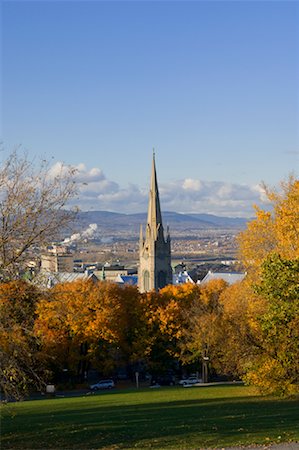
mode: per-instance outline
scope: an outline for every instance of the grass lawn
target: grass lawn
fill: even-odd
[[[195,388],[167,387],[158,389],[118,390],[80,397],[29,401],[2,406],[2,449],[133,449],[153,448],[158,449],[194,449],[252,444],[256,443],[263,444],[274,442],[299,441],[299,401],[260,397],[250,388],[242,386],[231,386],[227,385]]]

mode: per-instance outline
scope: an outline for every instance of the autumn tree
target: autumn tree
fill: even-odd
[[[267,310],[267,304],[266,300],[257,295],[251,282],[250,278],[245,278],[242,282],[236,283],[226,288],[221,294],[219,299],[222,309],[221,323],[219,325],[219,345],[214,363],[217,370],[223,373],[228,374],[236,378],[243,378],[247,372],[250,365],[255,361],[257,353],[262,350],[260,326],[257,318]]]
[[[37,319],[35,325],[35,331],[41,342],[43,351],[48,362],[52,366],[52,370],[60,372],[64,369],[68,369],[69,373],[78,379],[83,380],[85,372],[91,365],[105,375],[113,373],[118,365],[125,366],[135,364],[144,356],[144,308],[140,300],[140,295],[136,288],[130,286],[120,287],[113,283],[106,282],[94,284],[93,282],[77,281],[78,282],[58,284],[51,290],[50,295],[39,303],[37,310]]]
[[[286,260],[275,254],[270,254],[262,265],[258,282],[253,284],[250,278],[227,288],[221,295],[220,300],[223,306],[223,314],[221,322],[222,331],[222,339],[218,359],[219,369],[227,373],[231,373],[249,383],[258,387],[262,393],[272,393],[284,395],[294,393],[298,388],[299,366],[299,313],[299,265],[298,260]]]
[[[44,363],[51,371],[54,375],[62,373],[64,370],[68,370],[70,375],[76,375],[78,371],[78,367],[84,358],[81,351],[81,346],[84,342],[84,331],[89,323],[91,312],[87,307],[90,303],[90,295],[92,288],[92,283],[85,283],[80,281],[73,283],[66,283],[58,284],[40,299],[36,311],[37,315],[35,323],[34,331],[40,342],[41,348],[41,353]]]
[[[219,350],[222,346],[223,331],[222,324],[222,306],[220,302],[220,297],[227,287],[227,283],[220,279],[211,281],[199,287],[197,296],[193,301],[192,305],[187,314],[188,324],[185,328],[182,334],[182,339],[180,344],[182,353],[182,357],[185,362],[195,361],[202,365],[202,369],[204,381],[207,381],[207,364],[216,367],[219,357]]]
[[[180,347],[180,343],[183,331],[188,321],[188,312],[194,299],[198,294],[198,286],[192,284],[177,285],[169,285],[157,292],[153,291],[143,294],[144,300],[146,304],[147,334],[146,361],[151,373],[156,373],[160,375],[169,370],[173,370],[177,367],[181,352]]]
[[[240,322],[243,338],[237,341],[231,336],[235,353],[240,356],[240,362],[244,361],[243,368],[243,374],[247,381],[259,386],[265,392],[277,392],[283,394],[291,393],[298,384],[298,318],[299,314],[298,293],[298,282],[299,272],[298,268],[299,246],[299,181],[291,176],[286,182],[282,183],[280,191],[264,188],[272,209],[268,211],[256,208],[257,214],[256,219],[248,223],[247,229],[239,235],[240,253],[243,263],[248,270],[246,306],[244,318]],[[243,282],[241,290],[234,292],[237,298],[242,298],[244,285]],[[224,303],[227,313],[232,300],[228,297]],[[228,314],[226,314],[227,323],[231,322]]]
[[[68,202],[75,195],[74,169],[61,165],[57,165],[55,170],[49,166],[48,161],[43,161],[39,164],[29,161],[26,155],[15,151],[2,162],[0,169],[0,279],[2,283],[10,280],[19,279],[26,268],[26,261],[29,255],[29,250],[38,249],[43,245],[58,237],[63,228],[72,220],[74,211],[67,210]],[[27,388],[33,380],[37,381],[39,375],[36,369],[35,352],[33,348],[36,344],[36,340],[32,333],[34,312],[33,307],[36,297],[35,287],[24,284],[10,284],[5,283],[0,286],[2,295],[1,302],[2,359],[3,367],[1,374],[1,381],[4,392],[19,397]]]
[[[43,161],[39,164],[29,161],[26,155],[14,151],[1,165],[0,170],[0,277],[5,280],[18,277],[23,269],[28,250],[35,245],[40,246],[58,237],[60,232],[70,221],[73,217],[72,211],[66,209],[68,203],[73,197],[76,191],[76,185],[74,181],[74,171],[71,167],[57,165],[55,170],[49,166],[48,161]]]
[[[258,294],[267,301],[267,310],[257,318],[260,330],[260,344],[253,362],[248,368],[246,375],[246,380],[258,386],[263,392],[280,394],[285,395],[299,392],[299,259],[287,260],[276,254],[272,254],[264,261],[260,280],[255,289]]]
[[[143,360],[147,343],[147,324],[145,314],[146,310],[146,306],[142,300],[142,296],[134,286],[119,286],[114,283],[106,282],[98,286],[97,296],[100,310],[98,310],[96,319],[93,323],[94,332],[99,334],[99,343],[97,344],[98,364],[98,368],[103,370],[103,367],[110,361],[110,371],[115,370],[117,366],[125,368],[132,374]],[[106,350],[105,354],[102,350]]]
[[[1,390],[5,398],[12,398],[19,399],[28,392],[29,387],[39,387],[43,386],[43,378],[44,372],[38,358],[39,344],[33,332],[35,317],[35,308],[40,296],[40,293],[37,288],[24,281],[19,280],[0,284],[0,357],[1,361],[0,370],[0,380]]]
[[[239,234],[238,240],[240,251],[240,257],[245,267],[253,272],[258,273],[262,263],[270,253],[274,252],[288,259],[293,259],[299,256],[299,180],[291,176],[286,182],[281,183],[281,190],[279,191],[264,186],[266,196],[269,202],[269,210],[267,211],[255,206],[256,212],[256,219],[248,222],[247,229]]]

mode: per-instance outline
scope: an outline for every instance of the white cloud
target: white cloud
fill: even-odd
[[[249,217],[253,215],[253,204],[261,204],[266,202],[265,190],[259,185],[242,185],[217,181],[207,181],[196,179],[187,178],[167,183],[159,182],[159,188],[162,211],[174,211],[184,213],[208,213],[218,215],[230,216]],[[108,179],[100,168],[87,169],[83,163],[76,166],[77,172],[76,178],[79,188],[77,203],[82,210],[105,210],[128,213],[145,212],[147,208],[149,186],[140,187],[134,184],[130,184],[125,187],[120,187],[118,183]],[[62,168],[57,163],[53,168],[53,174]]]
[[[255,192],[259,195],[260,201],[264,203],[268,203],[269,204],[270,202],[266,194],[266,190],[264,186],[260,184],[256,185],[255,184],[252,188],[254,192]]]
[[[202,184],[200,180],[196,180],[188,178],[184,180],[183,185],[182,184],[183,189],[190,191],[200,191],[202,187]]]
[[[105,180],[105,176],[102,170],[98,168],[93,168],[89,170],[87,170],[85,164],[82,163],[76,166],[75,165],[76,173],[76,180],[79,182],[96,182],[98,181]]]
[[[69,166],[66,165],[61,162],[57,162],[52,166],[51,166],[49,170],[47,175],[49,178],[53,178],[62,176],[68,173],[69,169]]]

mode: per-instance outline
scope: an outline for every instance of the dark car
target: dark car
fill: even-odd
[[[175,384],[175,377],[172,375],[161,375],[159,376],[153,376],[151,381],[151,385],[154,386],[158,385],[161,386],[174,386]]]

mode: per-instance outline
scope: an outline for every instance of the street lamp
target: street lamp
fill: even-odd
[[[202,379],[203,383],[207,383],[208,381],[208,367],[209,357],[207,355],[207,348],[205,348],[203,356],[202,371]]]

